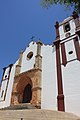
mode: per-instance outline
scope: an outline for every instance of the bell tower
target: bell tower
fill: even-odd
[[[75,60],[79,60],[80,62],[80,50],[79,46],[80,32],[80,24],[79,17],[76,12],[73,12],[73,15],[70,17],[66,19],[61,23],[59,25],[59,29],[60,41],[60,45],[61,59],[61,64],[65,66],[67,65],[65,64],[69,64],[67,63]]]
[[[68,82],[69,81],[65,80],[67,77],[64,76],[66,76],[68,72],[68,67],[71,72],[74,65],[75,68],[75,64],[78,63],[80,67],[80,44],[79,46],[80,42],[80,22],[79,17],[76,12],[73,12],[72,16],[71,16],[66,19],[61,23],[60,23],[57,21],[55,26],[56,30],[56,42],[55,40],[54,44],[56,47],[56,62],[57,76],[57,80],[58,94],[57,98],[58,110],[61,111],[65,111],[67,109],[66,106],[66,101],[68,101],[65,89],[68,89],[66,88],[64,87],[68,85],[63,85]],[[67,78],[71,79],[72,81],[72,78],[70,78],[71,77],[73,76],[69,74],[69,76],[71,76]],[[77,77],[75,72],[74,78],[75,77]],[[75,88],[74,91],[76,91]],[[63,82],[66,81],[67,81],[67,82]]]

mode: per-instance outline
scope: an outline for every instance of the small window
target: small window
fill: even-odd
[[[71,55],[73,52],[74,51],[70,51],[67,53]]]
[[[66,32],[70,31],[70,27],[69,23],[65,23],[67,24],[64,24],[64,31]]]
[[[35,65],[34,63],[34,67],[35,69]]]
[[[29,52],[27,56],[27,60],[30,60],[33,56],[33,52]]]
[[[7,75],[5,75],[5,80],[7,77]]]
[[[3,97],[4,91],[5,90],[2,90],[2,94],[1,97]]]

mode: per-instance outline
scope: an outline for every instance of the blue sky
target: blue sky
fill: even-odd
[[[19,55],[20,50],[22,49],[24,50],[28,45],[31,40],[31,37],[34,36],[35,36],[34,40],[37,41],[39,37],[43,43],[48,44],[52,44],[52,43],[55,39],[55,30],[54,26],[56,21],[62,22],[60,21],[62,21],[66,18],[72,14],[72,10],[65,10],[64,6],[56,5],[53,6],[47,10],[48,9],[43,9],[39,2],[42,0],[0,0],[0,80],[2,75],[3,70],[2,69],[10,64],[15,62]]]

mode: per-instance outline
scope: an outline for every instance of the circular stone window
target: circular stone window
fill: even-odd
[[[27,60],[30,60],[33,56],[33,52],[29,52],[27,56]]]

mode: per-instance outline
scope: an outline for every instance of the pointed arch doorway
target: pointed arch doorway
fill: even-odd
[[[24,89],[23,94],[23,98],[22,103],[30,103],[30,102],[32,98],[32,86],[30,84],[26,85],[26,87]]]

